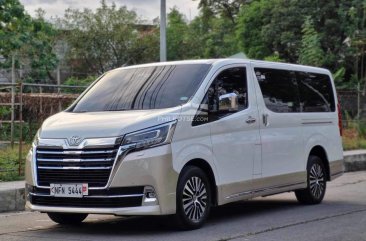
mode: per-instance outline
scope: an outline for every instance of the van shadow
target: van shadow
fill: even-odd
[[[66,232],[69,234],[85,235],[102,236],[118,236],[141,237],[146,235],[150,235],[154,236],[163,234],[168,237],[171,235],[176,235],[177,229],[173,226],[172,217],[158,216],[149,216],[145,217],[120,217],[108,218],[104,220],[90,220],[90,219],[78,226],[61,228],[54,230],[49,233],[62,232]],[[234,222],[238,220],[242,220],[249,221],[254,218],[260,216],[264,213],[269,216],[271,212],[277,212],[287,210],[291,212],[301,208],[302,206],[295,200],[258,200],[254,200],[237,202],[218,207],[213,208],[210,216],[206,224],[203,229],[218,225],[225,225],[229,222]]]

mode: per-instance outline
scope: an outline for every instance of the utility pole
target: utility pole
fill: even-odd
[[[57,82],[58,87],[57,90],[57,94],[60,95],[61,90],[59,86],[61,85],[60,70],[60,65],[59,63],[56,70]],[[60,112],[62,111],[62,107],[61,102],[59,97],[58,100],[58,111]]]
[[[13,52],[12,56],[12,60],[11,77],[12,84],[11,89],[11,147],[14,148],[14,131],[15,113],[15,82],[16,84],[15,77],[15,55]]]
[[[164,62],[167,61],[166,41],[166,0],[161,0],[160,13],[160,62]]]

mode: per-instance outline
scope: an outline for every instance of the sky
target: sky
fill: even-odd
[[[46,11],[46,18],[49,18],[57,16],[63,16],[64,12],[67,8],[79,9],[87,8],[94,9],[101,5],[99,0],[19,0],[24,5],[27,12],[33,16],[34,16],[36,9],[41,8]],[[121,6],[125,5],[130,10],[135,10],[141,19],[150,21],[159,16],[160,14],[160,0],[106,0],[107,3],[110,4],[114,1],[117,6]],[[195,17],[198,13],[197,7],[198,5],[198,1],[188,0],[166,0],[167,8],[168,13],[170,8],[177,7],[182,13],[186,15],[187,20],[190,20]]]

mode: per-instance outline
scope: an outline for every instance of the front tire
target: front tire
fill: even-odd
[[[208,179],[206,175],[200,168],[192,166],[188,166],[182,170],[182,174],[178,181],[176,202],[177,212],[175,216],[177,222],[178,228],[185,230],[191,230],[200,228],[204,223],[208,217],[210,212],[211,206],[211,188]]]
[[[73,225],[80,224],[88,215],[89,214],[85,214],[67,213],[47,213],[47,214],[51,220],[59,224],[64,225]]]
[[[315,156],[309,156],[307,167],[307,188],[295,191],[296,198],[300,203],[307,204],[317,204],[321,203],[324,197],[326,190],[326,170],[322,161],[319,157]]]

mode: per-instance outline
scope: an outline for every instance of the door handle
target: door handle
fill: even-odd
[[[268,118],[268,114],[263,114],[263,122],[264,126],[268,126],[269,125]]]
[[[250,116],[249,116],[247,120],[246,121],[247,124],[252,124],[256,122],[256,119]]]

